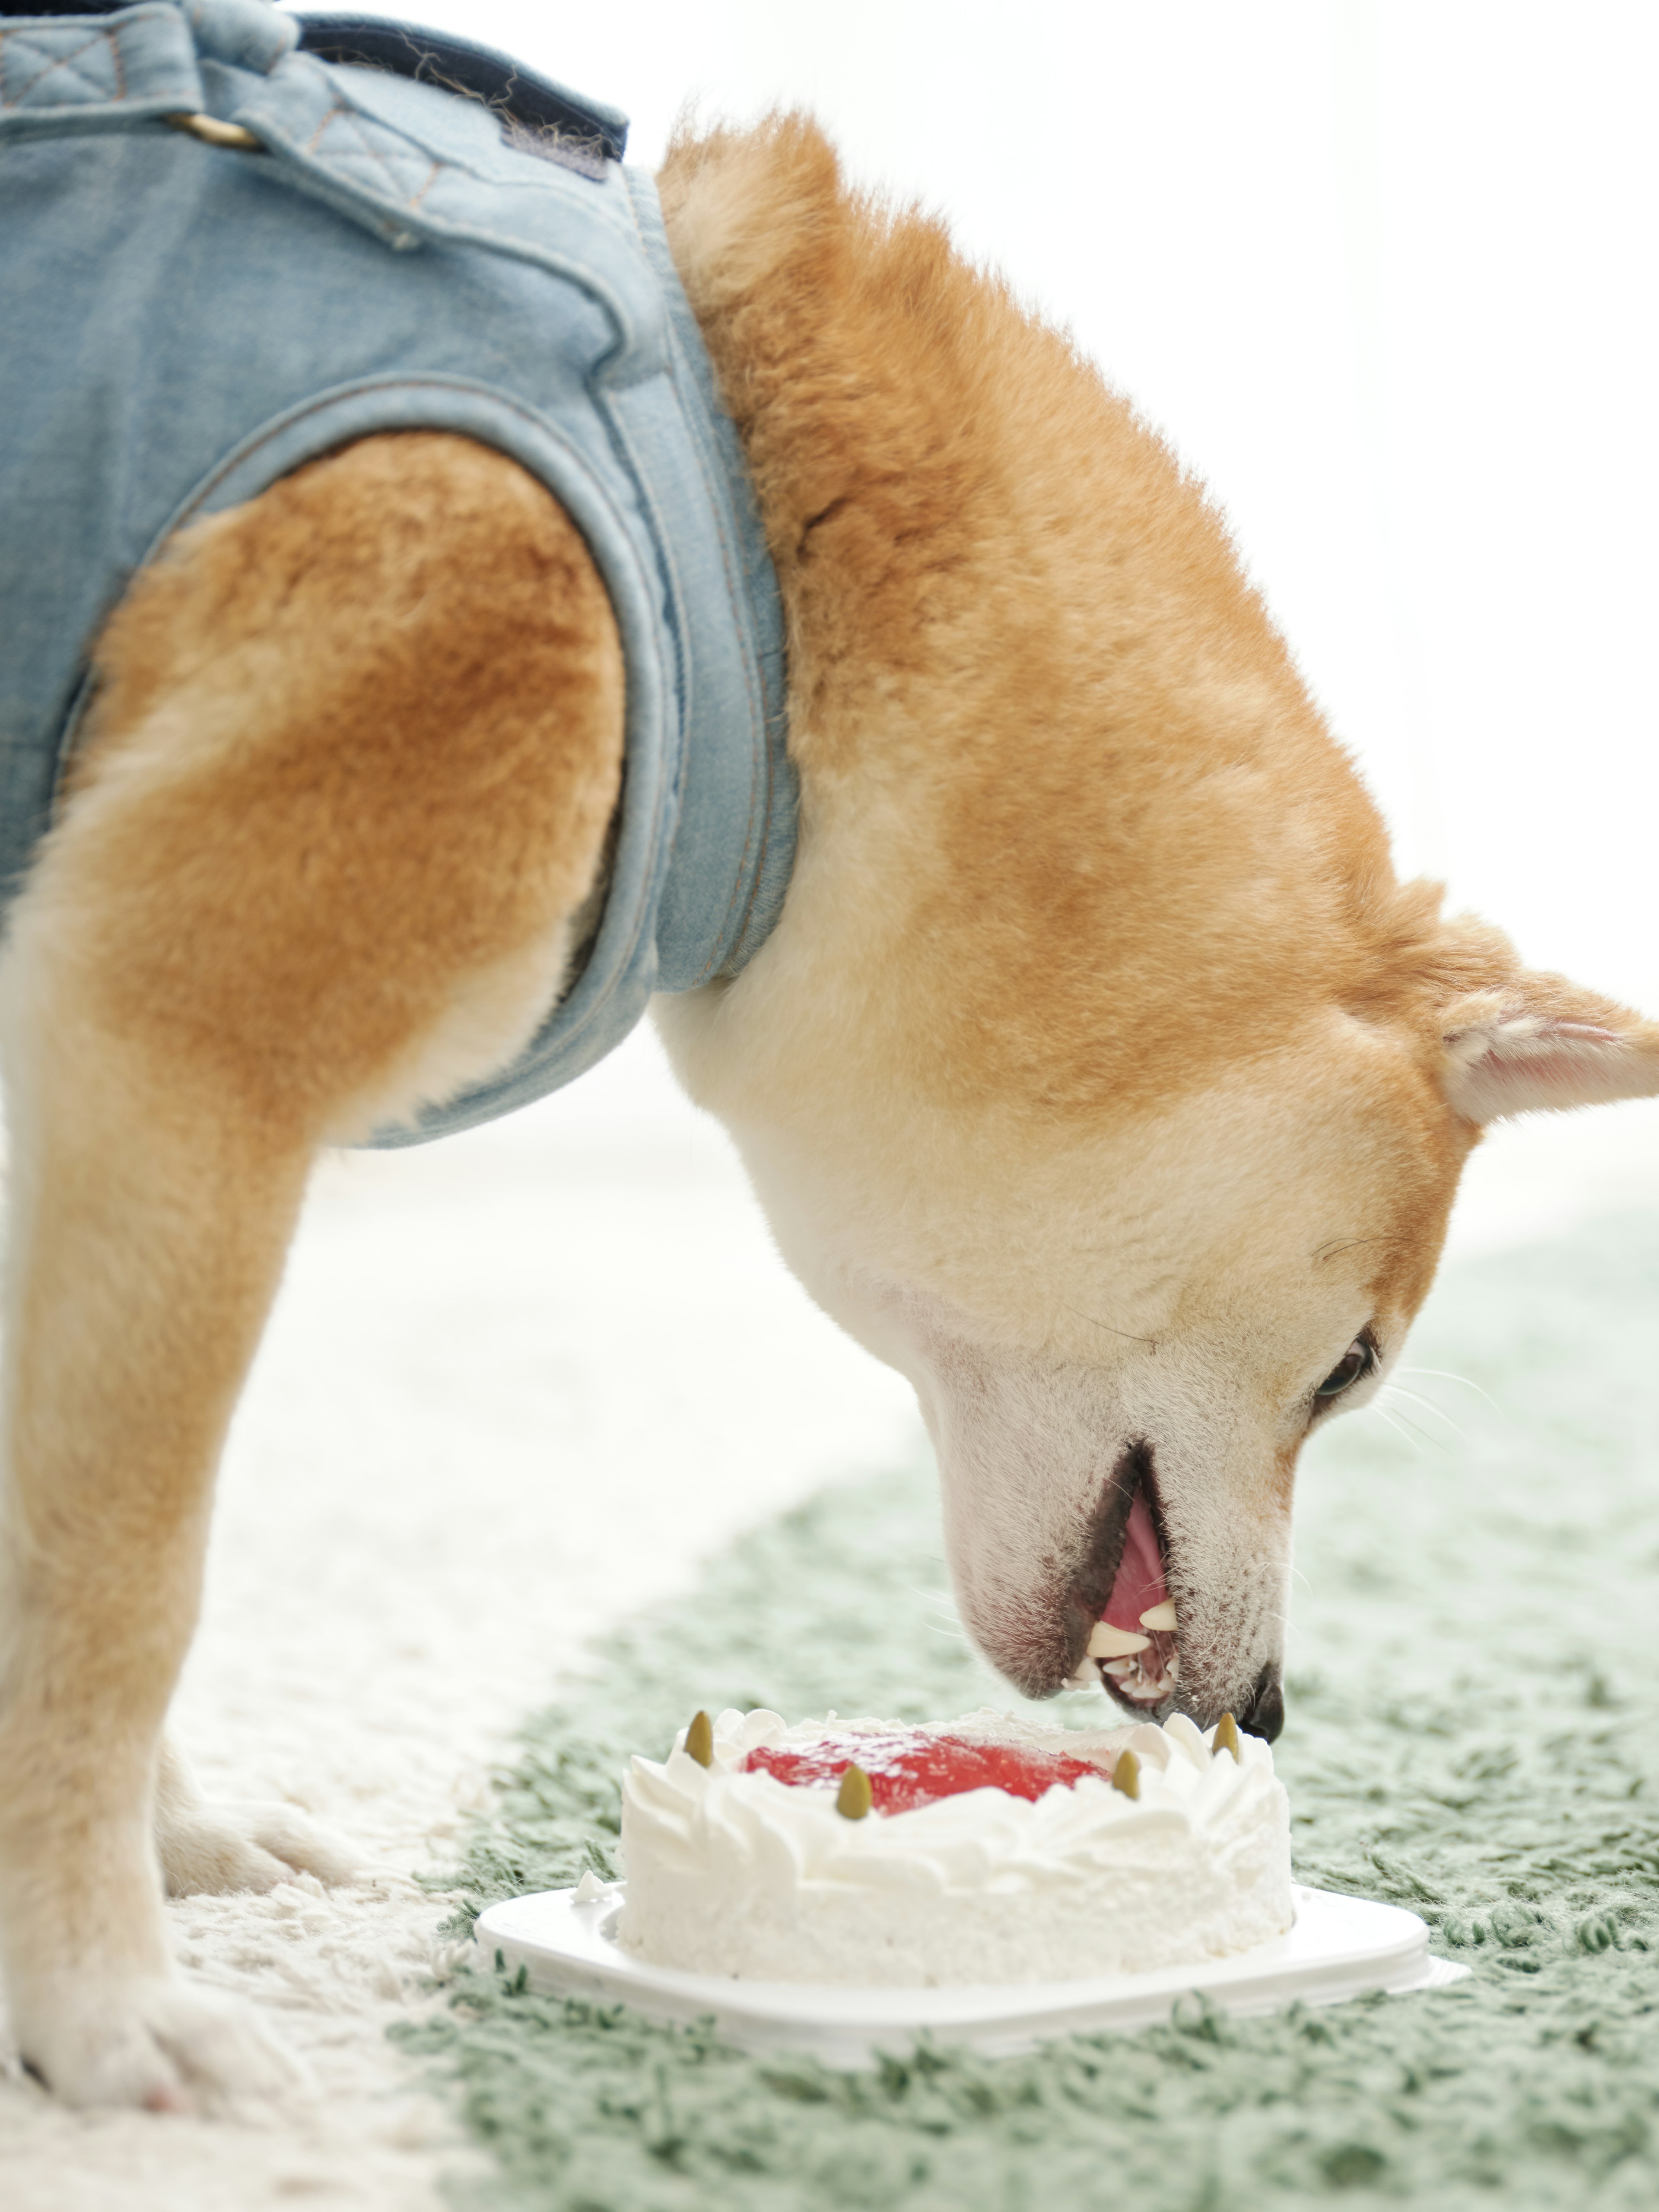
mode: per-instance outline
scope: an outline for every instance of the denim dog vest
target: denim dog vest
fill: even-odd
[[[622,165],[626,120],[484,49],[369,18],[286,16],[261,0],[156,0],[97,15],[70,0],[53,12],[0,17],[0,896],[15,894],[44,831],[88,691],[92,642],[131,578],[184,522],[250,499],[289,470],[364,434],[417,428],[465,434],[516,459],[547,486],[580,527],[608,589],[626,656],[624,781],[604,909],[586,962],[529,1048],[507,1072],[372,1141],[404,1146],[485,1121],[554,1090],[590,1066],[635,1026],[653,992],[681,992],[740,970],[778,919],[794,857],[798,789],[785,750],[781,607],[742,453],[669,254],[652,180]]]

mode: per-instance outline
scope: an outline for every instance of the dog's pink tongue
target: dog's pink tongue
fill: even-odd
[[[1161,1552],[1154,1525],[1143,1492],[1138,1489],[1133,1502],[1127,1528],[1122,1557],[1103,1619],[1111,1626],[1138,1632],[1142,1613],[1168,1598]]]

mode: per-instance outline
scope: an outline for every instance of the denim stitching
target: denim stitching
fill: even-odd
[[[55,56],[49,46],[43,51],[30,42],[36,34],[14,31],[0,33],[0,105],[21,108],[29,104],[41,84],[61,70],[101,104],[109,99],[108,88],[75,67],[82,56],[101,46],[109,49],[118,88],[114,96],[118,101],[125,96],[118,40],[112,33],[102,32],[88,37],[70,52]],[[8,100],[3,94],[3,68],[6,46],[16,46],[27,57],[44,63],[17,100]]]
[[[416,149],[433,163],[417,193],[411,195],[398,179],[389,155],[371,138],[365,119],[344,105],[337,105],[328,114],[312,143],[312,150],[316,150],[324,129],[337,117],[343,120],[356,134],[356,151],[343,154],[332,151],[325,157],[319,152],[318,156],[342,167],[356,159],[375,162],[386,179],[386,195],[412,210],[428,192],[442,164],[434,160],[424,148]],[[383,133],[388,137],[396,136],[398,144],[412,148],[413,143],[401,134]]]
[[[324,114],[311,138],[306,142],[304,151],[309,155],[315,155],[319,143],[325,131],[335,115],[344,112],[343,106],[337,101]]]

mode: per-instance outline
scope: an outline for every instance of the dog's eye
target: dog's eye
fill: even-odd
[[[1355,1340],[1337,1365],[1317,1388],[1315,1395],[1318,1401],[1328,1401],[1344,1393],[1370,1372],[1376,1363],[1376,1350],[1368,1339],[1362,1337]]]

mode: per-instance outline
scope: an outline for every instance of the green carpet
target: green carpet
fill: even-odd
[[[653,2029],[625,2013],[538,1999],[483,1969],[465,1974],[445,2014],[408,2035],[412,2051],[453,2081],[500,2178],[466,2203],[572,2212],[1024,2212],[1124,2203],[1139,2212],[1248,2212],[1310,2204],[1653,2208],[1659,2200],[1659,1731],[1646,1694],[1659,1583],[1659,1221],[1648,1218],[1448,1271],[1413,1338],[1408,1364],[1455,1371],[1487,1393],[1406,1375],[1463,1430],[1410,1403],[1394,1407],[1425,1432],[1420,1447],[1370,1413],[1337,1423],[1310,1453],[1302,1478],[1286,1730],[1279,1747],[1301,1880],[1412,1905],[1475,1973],[1454,1990],[1233,2023],[1195,2003],[1168,2027],[1067,2042],[1027,2059],[990,2061],[932,2047],[864,2077],[736,2056],[699,2034]],[[619,1768],[631,1749],[658,1751],[698,1705],[945,1717],[1000,1692],[950,1625],[931,1475],[921,1469],[828,1494],[737,1546],[695,1595],[605,1644],[590,1680],[534,1721],[461,1877],[474,1904],[612,1869]]]

